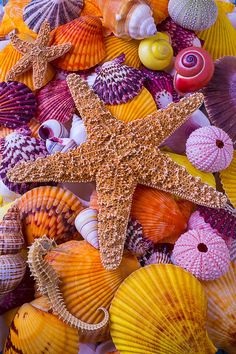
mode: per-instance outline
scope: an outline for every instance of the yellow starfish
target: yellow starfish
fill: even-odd
[[[177,103],[170,104],[166,109],[157,111],[143,119],[133,121],[127,124],[114,118],[97,96],[79,76],[72,74],[67,77],[67,82],[76,105],[80,113],[87,130],[88,140],[76,149],[65,153],[57,153],[45,158],[39,158],[35,162],[23,163],[13,168],[8,174],[10,180],[16,182],[43,182],[47,181],[64,182],[87,182],[96,181],[99,208],[98,223],[98,231],[101,256],[104,267],[109,270],[117,268],[121,261],[125,239],[127,225],[131,206],[133,193],[138,183],[153,187],[171,193],[199,204],[215,208],[225,207],[227,200],[226,196],[189,174],[185,168],[177,164],[167,155],[161,152],[157,147],[181,125],[203,102],[203,95],[198,93]]]
[[[11,68],[7,75],[6,80],[11,81],[16,77],[32,68],[33,68],[33,81],[35,89],[40,89],[43,85],[48,63],[59,57],[63,55],[71,49],[71,43],[65,43],[65,44],[48,47],[48,45],[50,38],[50,25],[46,20],[42,25],[35,41],[33,42],[24,41],[19,38],[14,34],[10,35],[11,42],[15,49],[23,55],[21,59]]]

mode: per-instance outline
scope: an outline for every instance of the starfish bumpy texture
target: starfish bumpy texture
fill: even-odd
[[[157,111],[145,118],[134,121],[127,124],[114,118],[97,96],[79,76],[72,74],[67,77],[67,82],[76,105],[86,127],[88,140],[76,149],[65,153],[57,153],[45,158],[39,158],[35,162],[25,163],[16,166],[8,172],[9,179],[16,182],[41,182],[45,181],[64,182],[87,182],[96,181],[99,210],[98,219],[98,232],[101,256],[104,267],[109,270],[117,268],[121,261],[132,200],[132,196],[138,183],[166,191],[198,204],[214,208],[223,208],[227,202],[226,196],[189,174],[184,167],[180,166],[157,148],[160,144],[178,128],[203,102],[203,94],[197,93],[176,103],[172,103],[165,109]]]
[[[70,50],[72,44],[67,43],[60,45],[48,47],[49,42],[50,38],[50,25],[46,20],[42,25],[38,34],[37,39],[33,42],[24,41],[19,38],[13,33],[10,38],[12,44],[15,49],[23,55],[21,59],[11,68],[7,75],[6,80],[11,81],[17,76],[33,68],[33,81],[35,89],[40,89],[43,85],[48,63],[59,57],[63,55]]]

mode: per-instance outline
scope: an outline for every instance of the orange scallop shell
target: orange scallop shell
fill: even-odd
[[[168,6],[169,0],[149,0],[149,3],[153,11],[153,16],[156,24],[158,24],[165,20],[168,16]]]
[[[95,16],[102,17],[102,14],[97,4],[96,5],[96,0],[84,0],[84,6],[81,13],[81,16]]]
[[[66,54],[52,62],[59,68],[70,71],[75,71],[88,69],[98,64],[105,56],[105,49],[102,26],[101,20],[97,17],[89,16],[83,16],[85,17],[80,17],[64,25],[60,26],[53,32],[52,45],[56,45],[70,42],[72,46],[71,50]]]

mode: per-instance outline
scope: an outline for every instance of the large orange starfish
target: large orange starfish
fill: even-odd
[[[185,168],[177,164],[169,157],[156,148],[181,125],[203,102],[203,95],[198,93],[177,103],[169,105],[166,109],[157,111],[143,119],[133,121],[127,124],[114,118],[97,96],[79,76],[72,74],[67,77],[67,81],[76,106],[80,113],[87,130],[88,140],[76,149],[65,153],[58,153],[45,158],[40,158],[33,162],[20,164],[12,169],[8,174],[9,179],[16,182],[41,182],[45,181],[66,182],[83,182],[96,181],[99,209],[98,222],[98,231],[101,256],[103,264],[106,269],[114,269],[119,266],[122,256],[127,226],[132,200],[133,193],[138,183],[166,191],[199,204],[215,208],[224,207],[227,201],[226,197],[209,186],[201,182],[200,178],[195,178],[187,172]]]

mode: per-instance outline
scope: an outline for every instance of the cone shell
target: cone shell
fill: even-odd
[[[208,306],[207,329],[210,337],[213,342],[217,347],[225,350],[229,354],[236,354],[236,341],[235,337],[236,319],[236,264],[232,262],[230,266],[229,271],[223,276],[216,280],[207,282],[202,282],[208,299]]]
[[[97,4],[96,0],[84,0],[84,5],[81,14],[81,16],[95,16],[102,17],[102,14]]]
[[[216,349],[210,340],[205,329],[206,322],[207,302],[203,287],[192,275],[180,268],[172,265],[161,265],[150,265],[140,269],[129,276],[122,284],[119,288],[114,298],[110,309],[111,329],[111,335],[117,349],[122,353],[131,353],[133,352],[143,354],[185,354],[214,354]]]
[[[87,208],[83,210],[82,210],[77,216],[75,220],[75,226],[77,230],[83,237],[83,238],[95,248],[97,249],[99,248],[98,233],[98,220],[97,216],[98,214],[97,210],[91,208]]]
[[[88,69],[98,64],[105,56],[105,48],[102,29],[102,24],[100,19],[92,16],[83,16],[57,28],[54,33],[52,45],[56,45],[70,42],[72,46],[71,50],[61,58],[59,58],[53,62],[59,68],[70,71],[75,71]]]
[[[18,253],[16,254],[0,255],[0,297],[5,294],[15,289],[19,284],[22,280],[26,269],[26,263],[22,256]]]
[[[148,115],[156,111],[157,109],[155,102],[152,96],[147,89],[143,88],[139,95],[138,94],[135,98],[128,102],[124,104],[114,105],[106,105],[106,106],[112,114],[115,117],[120,120],[124,121],[126,123],[130,122],[134,120],[144,118]]]
[[[75,228],[74,223],[76,217],[83,208],[78,198],[68,190],[60,187],[54,187],[46,186],[36,188],[24,194],[18,201],[18,205],[21,215],[23,232],[27,245],[33,244],[34,238],[41,237],[45,235],[56,240],[57,243],[65,242],[67,240],[80,237]]]
[[[23,17],[24,21],[29,28],[35,32],[39,32],[40,28],[44,21],[49,22],[51,30],[71,21],[80,16],[83,5],[83,0],[62,0],[58,1],[50,0],[31,0],[24,8],[23,13]]]
[[[153,12],[153,16],[156,24],[160,23],[168,17],[168,4],[169,0],[149,0],[150,6],[152,8]]]
[[[65,80],[56,80],[51,82],[39,91],[36,96],[37,102],[37,106],[36,117],[39,122],[43,122],[49,119],[54,119],[62,123],[64,123],[72,118],[75,108],[74,102],[72,98],[67,84]]]
[[[225,56],[236,56],[236,44],[235,39],[236,35],[236,31],[226,14],[224,9],[222,7],[222,2],[217,1],[218,11],[218,16],[216,21],[213,26],[206,30],[201,32],[197,32],[198,37],[203,41],[203,48],[207,50],[211,55],[212,59],[215,60]]]
[[[234,150],[234,156],[232,161],[229,167],[226,169],[220,172],[220,176],[223,187],[232,205],[236,208],[236,153]]]
[[[103,63],[114,59],[120,55],[121,53],[125,54],[125,60],[124,64],[136,68],[140,68],[141,64],[138,53],[139,41],[137,40],[133,40],[133,39],[128,41],[114,36],[113,35],[108,37],[104,38],[105,46],[105,57],[102,62]]]
[[[30,303],[25,303],[17,312],[11,324],[9,334],[6,341],[4,352],[9,354],[15,352],[15,351],[27,354],[37,354],[40,352],[46,352],[49,354],[60,354],[64,353],[73,354],[77,354],[79,349],[79,336],[77,330],[68,326],[49,312],[49,306],[45,305],[40,298]]]
[[[121,264],[118,269],[111,271],[104,270],[100,258],[99,251],[85,241],[69,241],[59,246],[59,247],[47,254],[46,259],[59,275],[61,282],[60,287],[64,300],[69,311],[74,315],[84,321],[90,323],[97,323],[102,320],[104,315],[102,311],[96,311],[100,307],[109,308],[112,299],[119,286],[126,277],[135,270],[140,268],[136,257],[124,254]],[[81,341],[90,342],[105,340],[109,334],[108,326],[94,333],[89,331],[82,333]],[[70,267],[66,266],[70,263]]]

